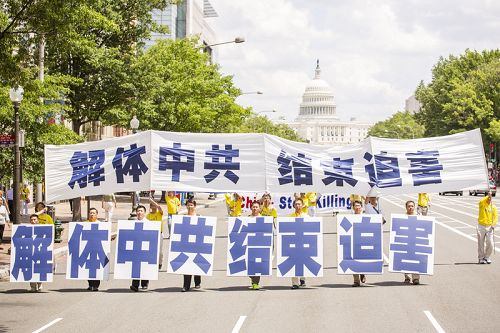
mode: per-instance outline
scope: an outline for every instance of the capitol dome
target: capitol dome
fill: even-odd
[[[305,91],[302,97],[302,102],[300,105],[299,118],[323,118],[338,119],[336,116],[336,107],[333,93],[328,83],[320,78],[321,72],[319,61],[318,59],[314,78],[306,86]]]

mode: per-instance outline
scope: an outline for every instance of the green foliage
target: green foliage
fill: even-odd
[[[467,50],[460,56],[450,56],[446,59],[441,58],[433,68],[433,80],[428,84],[421,83],[416,91],[416,97],[422,104],[422,110],[416,114],[417,119],[426,127],[425,136],[434,136],[450,134],[478,128],[483,129],[483,138],[485,143],[493,141],[499,142],[500,132],[498,121],[500,117],[500,50],[493,50],[480,52]]]
[[[416,138],[420,138],[424,136],[424,127],[415,118],[410,112],[397,112],[388,119],[383,121],[378,122],[372,126],[368,132],[368,136],[392,138],[409,139]]]
[[[130,101],[131,111],[141,120],[140,129],[153,129],[167,131],[216,133],[237,131],[245,117],[249,115],[250,111],[235,103],[235,98],[240,94],[240,90],[233,85],[232,77],[221,75],[217,65],[208,63],[207,55],[203,53],[197,45],[197,40],[188,38],[181,40],[161,40],[139,57],[134,68],[134,86],[135,98]],[[131,118],[128,116],[122,119],[122,124],[126,124]]]
[[[288,140],[302,142],[307,142],[297,134],[291,127],[286,124],[276,124],[274,123],[266,117],[253,114],[250,117],[246,118],[244,122],[238,131],[238,132],[249,133],[265,133],[274,135]]]

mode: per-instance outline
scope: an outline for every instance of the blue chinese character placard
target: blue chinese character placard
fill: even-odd
[[[415,273],[429,275],[433,275],[435,240],[435,218],[430,216],[391,214],[390,242],[389,247],[389,271],[394,272]]]
[[[273,216],[260,216],[258,217],[230,217],[228,221],[228,243],[227,266],[227,276],[267,276],[272,275],[273,227]]]
[[[383,270],[383,247],[382,226],[383,224],[382,215],[368,214],[347,214],[345,215],[337,215],[337,236],[338,274],[382,274]]]
[[[214,257],[214,250],[216,231],[216,217],[200,216],[174,215],[172,218],[172,234],[170,238],[170,243],[167,272],[177,274],[200,275],[206,275],[211,276],[213,271]]]
[[[277,277],[323,277],[323,248],[322,219],[317,217],[279,217],[277,220]]]
[[[68,245],[68,254],[66,274],[66,279],[85,280],[108,280],[109,276],[111,249],[111,223],[103,222],[72,222],[69,224]]]
[[[114,276],[115,279],[137,279],[158,280],[158,270],[160,246],[160,232],[161,224],[155,221],[119,220],[117,228],[116,251],[115,259]]]
[[[12,225],[12,231],[11,264],[10,282],[52,282],[53,278],[53,259],[54,237],[54,225]]]

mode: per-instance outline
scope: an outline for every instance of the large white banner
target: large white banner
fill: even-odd
[[[273,229],[273,217],[267,216],[261,216],[257,217],[230,217],[228,220],[228,238],[227,261],[227,276],[268,276],[272,275]]]
[[[211,276],[213,272],[215,242],[217,217],[199,216],[175,215],[172,218],[172,234],[170,238],[167,272],[176,274],[199,275]]]
[[[391,222],[389,252],[389,271],[394,272],[415,273],[427,275],[433,275],[435,245],[435,218],[430,216],[395,214],[391,214]]]
[[[52,282],[53,278],[53,274],[54,226],[51,224],[19,225],[13,224],[12,228],[10,264],[10,282]]]
[[[265,134],[210,134],[149,131],[129,136],[80,144],[59,146],[47,145],[45,149],[46,197],[48,202],[87,195],[96,195],[117,192],[168,188],[177,191],[214,192],[258,192],[285,193],[304,192],[333,193],[344,197],[353,193],[366,195],[373,186],[382,194],[434,192],[487,186],[487,172],[480,130],[471,131],[442,137],[407,140],[368,138],[357,144],[335,147],[294,142]]]
[[[111,231],[112,223],[106,222],[69,222],[68,247],[68,256],[66,274],[66,279],[85,280],[108,280],[109,275],[111,252]]]
[[[115,279],[131,279],[158,280],[159,259],[160,245],[160,234],[161,222],[153,221],[119,220],[117,228],[116,251],[115,257],[114,276]]]
[[[277,217],[277,277],[323,277],[323,225],[321,217],[307,217],[303,218],[287,217]]]

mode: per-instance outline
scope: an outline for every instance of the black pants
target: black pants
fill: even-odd
[[[99,288],[100,284],[100,280],[88,280],[88,284],[90,288],[91,287]]]
[[[259,284],[260,280],[260,276],[250,276],[252,284]]]
[[[5,228],[5,224],[1,224],[3,225],[0,225],[0,244],[2,243],[4,230]]]
[[[184,275],[184,280],[183,287],[186,289],[190,289],[192,275]],[[201,284],[201,276],[197,275],[194,275],[194,280],[195,286],[200,286]]]
[[[137,287],[135,288],[139,288],[139,283],[141,287],[146,288],[147,288],[149,284],[149,280],[132,280],[132,286]]]
[[[14,201],[12,200],[8,200],[9,216],[10,221],[13,221],[14,205]]]

